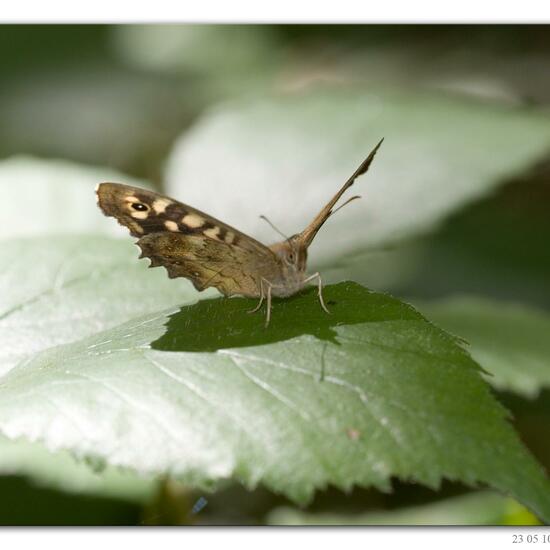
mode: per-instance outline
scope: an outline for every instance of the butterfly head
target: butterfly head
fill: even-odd
[[[282,263],[285,270],[290,274],[295,274],[304,273],[306,269],[307,259],[307,247],[304,247],[301,242],[298,235],[295,235],[281,242],[276,243],[270,246],[270,249],[278,256]]]

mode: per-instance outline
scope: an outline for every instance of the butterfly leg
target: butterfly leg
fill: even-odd
[[[260,281],[260,298],[259,302],[256,307],[248,311],[247,313],[254,313],[258,311],[262,305],[264,298],[264,281],[263,277]]]
[[[267,281],[265,281],[267,285],[267,312],[265,326],[267,328],[269,324],[270,320],[271,312],[271,296],[272,284]]]
[[[260,300],[256,307],[248,311],[248,313],[253,313],[259,310],[263,302],[265,297],[267,301],[267,313],[265,327],[267,328],[269,324],[271,315],[271,304],[272,290],[273,284],[263,278],[261,278],[260,283]],[[264,286],[267,290],[265,292]]]
[[[326,306],[323,299],[322,290],[322,280],[319,272],[316,273],[306,278],[303,282],[303,284],[305,284],[316,279],[317,279],[318,283],[318,295],[320,303],[322,308],[326,313],[330,314],[330,312]]]

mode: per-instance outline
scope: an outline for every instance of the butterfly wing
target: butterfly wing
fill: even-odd
[[[201,291],[209,287],[214,287],[227,296],[238,294],[253,297],[260,296],[260,277],[268,275],[273,266],[271,257],[265,262],[258,261],[258,257],[248,250],[218,242],[207,238],[179,233],[162,232],[149,234],[139,239],[137,243],[142,251],[141,257],[151,258],[151,267],[161,266],[165,267],[170,278],[183,277],[191,280],[197,290]]]
[[[279,259],[268,247],[230,226],[196,209],[155,192],[116,183],[102,183],[97,188],[98,204],[105,215],[115,217],[119,223],[130,230],[131,235],[139,239],[137,243],[142,251],[141,257],[151,258],[151,267],[162,266],[167,269],[170,278],[183,277],[190,279],[199,291],[213,286],[226,295],[241,294],[247,296],[260,296],[260,278],[278,278],[281,268]]]
[[[377,152],[383,141],[383,137],[367,157],[333,197],[323,208],[310,224],[300,234],[295,237],[295,241],[296,245],[304,249],[308,248],[321,227],[332,214],[335,213],[334,207],[346,190],[353,185],[356,179],[367,172]],[[359,197],[353,197],[344,204],[346,204]]]

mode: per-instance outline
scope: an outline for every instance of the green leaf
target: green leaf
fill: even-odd
[[[281,507],[272,511],[267,518],[267,523],[273,525],[540,525],[537,519],[526,509],[514,500],[490,491],[483,491],[459,496],[427,504],[387,511],[371,512],[353,515],[349,514],[345,515],[325,513],[309,513],[288,507]]]
[[[471,344],[471,355],[491,374],[486,379],[499,390],[512,391],[529,398],[536,398],[542,389],[550,387],[550,317],[546,312],[520,304],[508,303],[475,296],[459,296],[445,300],[418,303],[419,309],[443,328],[464,338]]]
[[[147,270],[147,262],[137,262],[138,250],[129,239],[121,241],[104,237],[81,236],[77,238],[56,236],[30,239],[26,238],[0,242],[0,263],[5,267],[0,274],[0,376],[44,349],[80,339],[133,318],[138,315],[168,306],[175,301],[183,302],[196,300],[197,294],[188,281],[180,280],[167,285],[167,277],[159,270]],[[92,471],[88,465],[78,463],[66,453],[50,453],[40,445],[0,438],[0,475],[17,474],[32,478],[36,483],[68,491],[88,492],[134,499],[145,499],[152,490],[153,482],[126,472],[113,471],[109,468],[101,473]]]
[[[167,191],[172,195],[215,216],[264,241],[279,239],[270,227],[257,217],[264,213],[283,233],[292,234],[303,229],[351,174],[381,138],[386,138],[368,173],[357,181],[352,191],[365,196],[364,200],[355,202],[328,222],[312,245],[311,260],[318,264],[332,264],[337,259],[425,231],[462,205],[487,194],[504,180],[528,167],[547,152],[550,142],[550,123],[545,113],[496,106],[437,95],[416,95],[372,89],[364,90],[324,89],[306,93],[227,103],[210,110],[177,142],[168,162]],[[228,181],[238,182],[238,188],[227,185]]]
[[[246,315],[256,301],[243,299],[209,299],[187,306],[185,294],[159,270],[146,273],[150,278],[160,277],[146,290],[140,269],[122,265],[115,271],[106,259],[104,268],[61,271],[57,278],[58,289],[82,275],[71,287],[73,303],[67,311],[85,313],[95,293],[97,301],[109,286],[115,289],[99,308],[114,315],[137,315],[134,303],[158,301],[158,310],[105,330],[98,321],[98,333],[30,355],[0,379],[0,431],[9,437],[40,441],[51,451],[66,450],[78,457],[132,469],[139,475],[174,475],[193,487],[211,488],[234,479],[251,488],[260,483],[299,502],[306,502],[317,488],[333,485],[347,491],[355,484],[389,490],[392,476],[437,488],[443,477],[471,484],[484,483],[512,495],[548,521],[550,517],[550,484],[510,427],[504,409],[495,401],[472,360],[451,337],[424,320],[415,310],[391,297],[369,291],[351,282],[325,288],[325,299],[333,313],[322,313],[313,289],[287,300],[275,300],[270,328],[263,328],[263,314]],[[57,307],[45,307],[40,313],[22,308],[15,312],[32,324],[39,318],[44,331],[62,316]],[[101,244],[74,239],[70,263],[79,266],[81,256],[99,257]],[[28,264],[12,255],[12,270]],[[67,327],[82,323],[65,314]],[[105,257],[121,259],[113,247]],[[170,292],[172,308],[165,309]],[[83,310],[78,307],[79,295],[83,300]],[[60,323],[51,332],[62,332]]]
[[[118,236],[128,232],[103,216],[100,210],[94,207],[96,200],[94,189],[100,181],[122,181],[131,185],[150,187],[147,183],[125,175],[108,168],[86,166],[66,161],[37,159],[30,157],[19,156],[0,161],[0,190],[5,204],[9,205],[2,214],[2,229],[0,239],[6,239],[11,237],[53,234],[98,233]]]
[[[0,273],[0,376],[15,365],[41,350],[76,340],[114,326],[144,313],[167,307],[175,301],[182,302],[197,300],[197,294],[189,282],[183,279],[167,284],[167,276],[160,270],[147,270],[147,261],[138,261],[138,250],[129,239],[121,241],[105,237],[71,236],[0,241],[0,263],[4,267]]]

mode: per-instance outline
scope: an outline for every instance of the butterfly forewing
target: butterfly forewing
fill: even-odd
[[[139,239],[137,243],[142,251],[142,257],[150,257],[152,266],[162,266],[166,268],[170,277],[187,277],[199,291],[209,287],[217,288],[226,295],[241,294],[247,296],[260,296],[260,278],[279,278],[280,262],[277,257],[268,247],[230,226],[196,209],[167,197],[147,190],[114,183],[102,183],[97,188],[98,203],[105,215],[112,216],[129,229],[131,234]]]
[[[332,210],[347,189],[352,186],[357,178],[367,172],[375,156],[383,141],[383,137],[366,158],[327,204],[323,208],[308,226],[299,234],[298,239],[299,245],[307,249],[315,237],[320,228],[326,221],[337,209]],[[348,203],[358,197],[353,197],[346,202]]]
[[[169,231],[187,234],[202,235],[207,238],[241,247],[265,252],[266,247],[261,243],[226,224],[205,213],[173,199],[148,190],[115,183],[103,183],[98,186],[97,192],[99,206],[106,215],[115,217],[121,224],[129,228],[133,236],[140,237],[149,233]]]

